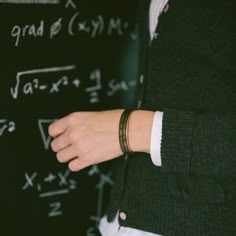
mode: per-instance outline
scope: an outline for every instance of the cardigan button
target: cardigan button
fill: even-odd
[[[127,217],[128,216],[124,213],[126,212],[120,212],[119,216],[121,220],[125,221]]]

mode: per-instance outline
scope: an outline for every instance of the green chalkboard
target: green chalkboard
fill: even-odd
[[[90,167],[78,173],[72,173],[67,169],[67,165],[58,163],[55,156],[50,147],[51,140],[47,131],[49,124],[55,120],[74,111],[99,110],[133,106],[136,92],[136,83],[138,71],[138,41],[136,18],[136,1],[84,0],[60,0],[26,0],[22,1],[0,0],[0,28],[1,32],[0,41],[0,145],[2,165],[1,175],[3,180],[2,190],[2,213],[4,217],[2,230],[4,235],[25,235],[50,235],[91,236],[96,235],[96,229],[99,219],[104,212],[108,199],[109,191],[113,181],[109,168],[110,162]]]

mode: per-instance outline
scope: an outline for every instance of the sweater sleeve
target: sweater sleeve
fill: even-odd
[[[222,176],[235,176],[236,152],[236,112],[206,112],[182,111],[171,109],[165,109],[163,119],[162,138],[161,149],[162,165],[163,171],[186,174]]]

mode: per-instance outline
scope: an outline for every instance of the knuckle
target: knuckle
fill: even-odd
[[[92,154],[87,152],[88,153],[86,153],[82,156],[82,160],[81,165],[82,163],[83,168],[85,168],[92,165],[94,162],[94,160]]]
[[[73,130],[69,132],[68,135],[69,140],[73,142],[75,139],[76,141],[77,136],[77,132],[76,132]]]
[[[77,138],[76,143],[77,148],[83,152],[85,155],[90,149],[91,151],[91,139],[88,138],[90,137],[84,137],[84,136],[80,138]]]
[[[92,152],[91,152],[87,154],[87,161],[88,165],[91,165],[94,161],[96,158],[95,154],[96,156],[96,154]]]
[[[72,112],[74,113],[69,114],[67,118],[67,119],[70,125],[71,124],[72,124],[76,121],[77,117],[77,112]]]
[[[91,158],[90,157],[90,152],[88,148],[87,149],[85,145],[84,147],[82,142],[81,141],[80,146],[78,144],[79,155],[81,159],[81,162],[84,163],[86,162],[87,163],[89,162]]]

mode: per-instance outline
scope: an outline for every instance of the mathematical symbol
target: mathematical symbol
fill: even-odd
[[[80,84],[80,80],[77,78],[75,79],[74,79],[72,83],[73,83],[76,88],[79,88]]]
[[[69,184],[69,188],[73,190],[74,189],[76,189],[77,185],[76,181],[71,179],[70,181],[69,179],[70,186]]]
[[[59,86],[62,84],[65,86],[69,85],[68,84],[68,78],[67,76],[63,76],[61,79],[54,83],[52,83],[52,87],[50,91],[50,93],[57,92],[61,91],[59,90]]]
[[[61,79],[62,84],[65,86],[67,86],[69,84],[68,79],[68,77],[67,76],[63,76]]]
[[[51,203],[49,206],[50,208],[50,212],[48,213],[48,217],[53,217],[57,216],[62,215],[62,211],[60,209],[62,205],[60,202],[53,202],[55,203]]]
[[[52,87],[50,91],[50,93],[57,92],[61,91],[59,89],[59,87],[61,83],[60,79],[59,81],[58,81],[54,83],[52,83]]]
[[[8,131],[11,132],[15,131],[16,127],[15,123],[11,121],[9,123]]]
[[[33,181],[36,177],[37,175],[36,171],[31,177],[26,173],[25,174],[26,182],[24,186],[21,188],[24,190],[28,188],[28,187],[32,187],[33,189],[34,183],[33,185]]]
[[[56,22],[53,23],[50,29],[50,38],[52,39],[55,35],[59,34],[60,31],[62,27],[62,22],[63,18],[59,18]]]
[[[0,123],[4,123],[8,120],[5,119],[0,119]]]
[[[99,189],[101,188],[107,183],[111,185],[113,184],[113,182],[111,178],[110,179],[110,174],[108,175],[103,174],[100,176],[100,180],[96,187]]]
[[[47,89],[48,86],[46,85],[40,85],[39,88],[41,90],[43,90]]]
[[[46,182],[52,183],[56,178],[56,176],[51,174],[51,173],[43,180]]]
[[[5,129],[7,129],[8,126],[5,124],[0,128],[0,136],[2,136]],[[4,119],[3,119],[1,120],[0,121],[0,125],[1,123],[5,123],[8,121]]]
[[[51,137],[48,133],[48,128],[49,124],[53,122],[54,121],[56,120],[54,119],[39,119],[38,121],[38,125],[40,132],[43,142],[45,150],[48,150],[49,149],[52,138]]]
[[[65,8],[68,8],[70,6],[74,9],[78,8],[77,7],[75,3],[74,4],[73,0],[68,0],[66,4],[65,3]]]
[[[100,172],[100,171],[97,165],[93,165],[89,171],[88,174],[89,176],[93,176],[93,175],[101,173]]]
[[[99,102],[98,94],[97,91],[102,89],[101,78],[101,71],[98,69],[93,70],[90,74],[90,80],[91,80],[95,81],[95,85],[87,88],[84,90],[89,93],[90,93],[90,97],[91,97],[90,101],[91,103],[95,103]]]
[[[69,189],[62,189],[58,190],[55,190],[48,192],[41,193],[39,196],[40,198],[44,198],[51,197],[64,194],[68,194],[70,193]]]
[[[99,102],[98,93],[95,91],[90,93],[91,98],[90,99],[90,103],[98,103]]]
[[[95,86],[94,86],[87,88],[86,87],[86,92],[91,92],[99,90],[102,88],[101,79],[101,71],[98,69],[95,70],[90,73],[90,80],[94,80],[95,82]]]
[[[40,184],[38,184],[37,187],[37,189],[39,192],[42,191],[42,188]]]
[[[64,176],[62,173],[58,173],[58,176],[60,180],[59,185],[59,186],[63,186],[63,185],[67,186],[68,184],[67,179],[70,173],[70,172],[69,168],[65,173]]]
[[[80,22],[78,25],[79,27],[79,31],[84,31],[88,33],[89,33],[90,29],[89,27],[86,27],[86,21],[82,21],[84,22]]]

